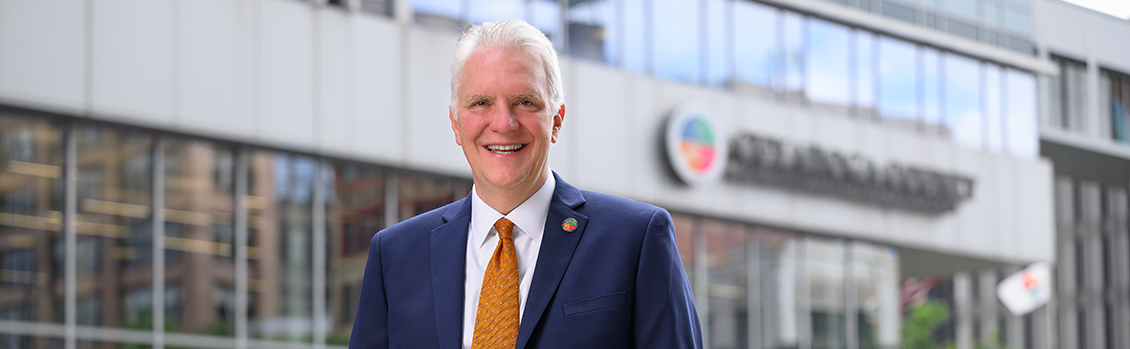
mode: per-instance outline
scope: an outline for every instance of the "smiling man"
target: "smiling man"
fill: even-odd
[[[556,142],[566,114],[557,54],[544,34],[521,20],[507,20],[470,27],[457,41],[454,51],[449,116],[456,143],[461,146],[472,172],[474,187],[467,198],[415,217],[381,231],[372,239],[350,348],[702,348],[701,331],[692,295],[677,252],[671,218],[664,209],[614,196],[576,189],[550,170],[548,160],[549,147]]]

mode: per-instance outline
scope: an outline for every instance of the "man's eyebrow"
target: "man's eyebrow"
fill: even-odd
[[[520,95],[516,95],[512,98],[515,100],[532,100],[539,101],[542,99],[536,94],[518,94]]]
[[[487,101],[493,99],[489,96],[483,95],[473,95],[466,98],[465,101],[467,103],[482,101]]]

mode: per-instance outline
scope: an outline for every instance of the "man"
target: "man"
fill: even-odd
[[[472,26],[456,42],[452,70],[452,98],[449,115],[457,144],[461,146],[472,172],[475,187],[467,198],[420,215],[379,232],[372,240],[350,347],[359,348],[701,348],[701,332],[691,292],[676,249],[671,218],[664,209],[617,197],[579,190],[565,182],[548,168],[548,150],[556,141],[566,113],[556,53],[547,38],[535,28],[517,19]]]

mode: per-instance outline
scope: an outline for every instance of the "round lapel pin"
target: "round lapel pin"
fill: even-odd
[[[571,217],[566,219],[565,219],[563,223],[562,224],[562,228],[567,232],[572,232],[576,230],[578,224],[577,220]]]

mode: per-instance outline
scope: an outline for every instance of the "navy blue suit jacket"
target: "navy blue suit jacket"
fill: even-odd
[[[701,330],[691,291],[677,252],[671,217],[665,209],[614,196],[580,190],[563,181],[554,173],[557,183],[549,210],[536,267],[519,328],[518,348],[702,348]],[[465,265],[471,202],[470,197],[409,219],[379,232],[372,240],[350,344],[350,348],[460,348],[462,341]],[[561,223],[568,218],[576,218],[578,225],[574,232],[565,231]]]

